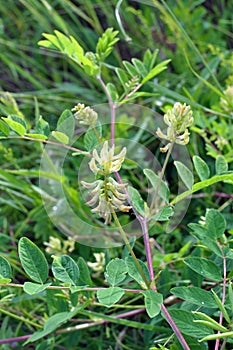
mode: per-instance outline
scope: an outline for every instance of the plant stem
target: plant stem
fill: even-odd
[[[34,137],[22,136],[9,136],[6,138],[11,139],[19,139],[35,141],[41,143],[43,143],[53,145],[58,147],[62,147],[67,149],[78,153],[82,153],[86,155],[84,156],[91,156],[90,153],[87,152],[65,144],[55,142],[47,140],[32,138]]]
[[[112,214],[115,221],[118,227],[122,237],[133,259],[135,264],[145,283],[148,289],[152,289],[156,292],[156,286],[154,282],[154,276],[152,260],[149,238],[148,230],[147,219],[142,217],[135,209],[132,205],[132,207],[136,216],[140,223],[142,228],[143,235],[148,267],[149,272],[151,281],[150,285],[137,259],[125,233],[123,229],[113,208],[112,209]],[[108,99],[109,104],[111,113],[111,148],[114,144],[115,130],[115,112],[116,106],[113,102],[105,84],[100,76],[96,79],[98,79],[104,90]],[[176,335],[184,350],[190,350],[190,349],[181,333],[164,305],[162,303],[162,312],[165,318],[170,325]],[[155,192],[154,198],[152,202],[152,208],[154,204],[159,191],[160,186],[162,181],[169,158],[171,154],[174,143],[172,143],[166,156],[163,166]],[[119,172],[115,174],[120,184],[122,182]],[[130,203],[131,202],[130,197],[126,189],[125,190]],[[139,84],[132,93],[136,91],[140,88],[140,84]]]
[[[154,275],[152,259],[151,252],[150,244],[149,239],[148,227],[147,218],[140,218],[140,221],[139,219],[142,228],[144,243],[146,253],[147,263],[151,281],[151,289],[157,290],[156,287],[154,280]]]
[[[84,288],[80,288],[80,292],[83,291],[91,291],[95,292],[95,291],[107,289],[104,287],[86,287]],[[7,283],[8,284],[0,283],[0,287],[10,287],[19,288],[23,288],[24,286],[23,284]],[[46,289],[55,290],[70,290],[70,287],[66,286],[47,286]],[[124,292],[129,293],[140,293],[144,291],[145,290],[137,289],[124,289],[123,287]]]
[[[17,337],[8,338],[4,339],[0,339],[0,344],[4,344],[15,343],[20,341],[24,341],[31,337],[32,335],[33,334],[28,334],[30,335],[26,335]]]
[[[123,99],[124,103],[128,98],[129,100],[129,96],[130,98],[135,92],[141,88],[142,84],[138,84],[131,92],[126,95]]]
[[[223,283],[222,300],[222,304],[224,307],[226,295],[227,275],[226,260],[226,258],[223,254]],[[219,348],[220,342],[220,338],[217,338],[215,344],[215,350],[218,350]],[[220,312],[219,320],[219,324],[222,325],[223,319],[223,314],[224,313]],[[219,334],[222,332],[218,331],[218,335]]]
[[[93,129],[99,143],[101,143],[101,140],[98,132],[97,131],[96,127],[93,125]]]
[[[42,328],[42,326],[21,316],[16,315],[18,314],[12,313],[9,311],[5,310],[1,308],[0,309],[0,313],[2,313],[10,317],[17,319],[17,320],[27,324],[33,325],[31,326],[38,328]]]
[[[141,266],[138,261],[132,248],[131,247],[125,232],[124,231],[114,210],[112,207],[112,214],[115,221],[118,227],[125,244],[127,247],[133,259],[136,266],[144,281],[149,290],[150,284],[145,275],[141,267]]]
[[[186,342],[186,341],[170,315],[168,311],[164,305],[162,303],[161,310],[165,318],[171,327],[180,343],[182,346],[184,350],[190,350],[190,348]]]
[[[162,180],[163,177],[169,160],[174,144],[174,143],[175,142],[171,143],[171,144],[167,153],[166,156],[161,172],[159,176],[159,179],[157,185],[155,189],[154,196],[151,205],[151,210],[155,204],[156,199],[159,191]]]
[[[111,148],[114,144],[115,134],[115,114],[116,106],[113,101],[104,82],[101,77],[102,76],[98,76],[97,79],[100,83],[103,88],[108,100],[109,105],[110,109],[111,118],[110,127],[111,136],[110,137],[110,144]]]
[[[154,281],[154,274],[152,261],[151,250],[149,242],[148,224],[146,218],[141,218],[140,223],[142,228],[144,241],[145,248],[146,252],[147,262],[151,280],[152,282],[150,288],[155,291],[157,290]],[[161,305],[161,310],[165,318],[173,330],[176,336],[180,343],[183,347],[184,350],[190,350],[190,349],[183,336],[170,315],[164,304]]]

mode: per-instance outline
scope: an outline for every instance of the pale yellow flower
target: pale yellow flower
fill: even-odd
[[[96,272],[98,272],[100,273],[104,271],[105,261],[105,255],[102,251],[101,253],[93,253],[93,254],[95,258],[96,262],[89,262],[88,260],[87,265],[91,268]]]
[[[190,106],[186,106],[186,104],[182,105],[181,103],[177,102],[173,107],[173,108],[168,110],[168,111],[164,116],[164,121],[168,126],[166,135],[163,133],[159,127],[155,133],[162,139],[169,141],[169,143],[164,147],[160,149],[163,152],[167,152],[172,143],[176,143],[182,145],[186,145],[189,141],[189,136],[188,127],[192,125],[193,121],[192,112]]]
[[[227,112],[231,112],[232,111],[233,99],[233,85],[229,85],[231,86],[228,86],[226,90],[224,91],[224,95],[225,95],[227,99],[224,99],[222,96],[220,102],[220,103],[223,109],[227,111]],[[229,101],[231,101],[232,105],[230,105]]]
[[[78,103],[72,110],[74,113],[75,111],[74,116],[79,122],[81,124],[92,126],[95,124],[98,117],[98,114],[90,107],[89,106],[85,107],[85,105],[80,103]]]
[[[112,214],[111,214],[113,210],[119,210],[123,212],[128,212],[132,207],[124,204],[127,199],[127,194],[124,192],[127,184],[118,184],[111,176],[106,180],[98,180],[92,183],[88,183],[83,181],[81,183],[84,187],[88,189],[89,191],[90,200],[85,203],[89,206],[95,206],[91,211],[94,213],[98,213],[100,217],[105,219],[105,224],[109,224],[111,222]]]
[[[124,160],[126,153],[126,147],[124,147],[120,153],[118,155],[114,155],[114,145],[109,149],[108,145],[108,141],[105,141],[99,156],[96,149],[93,150],[93,156],[89,164],[91,171],[96,174],[101,174],[106,175],[119,171]]]

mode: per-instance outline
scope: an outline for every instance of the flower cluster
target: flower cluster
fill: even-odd
[[[174,143],[182,145],[186,145],[189,141],[189,136],[188,127],[192,125],[193,121],[192,112],[190,106],[186,106],[186,104],[182,105],[181,103],[177,102],[173,107],[173,108],[168,110],[168,111],[164,116],[164,121],[168,126],[167,130],[167,134],[163,133],[159,127],[156,132],[156,133],[160,138],[165,140],[170,141],[165,147],[161,148],[161,152],[167,152],[170,146]]]
[[[93,150],[93,156],[89,164],[91,171],[95,174],[109,175],[110,174],[119,171],[121,167],[121,165],[124,160],[126,153],[126,147],[124,147],[120,153],[118,155],[114,155],[114,144],[109,150],[108,147],[108,143],[109,142],[105,141],[99,156],[96,149]]]
[[[106,141],[101,149],[100,156],[95,148],[93,152],[93,156],[89,164],[90,168],[95,175],[99,174],[104,176],[104,180],[97,180],[91,183],[89,183],[82,181],[81,183],[89,192],[90,200],[85,203],[89,206],[95,206],[91,211],[94,213],[98,213],[100,217],[105,218],[105,224],[109,224],[111,222],[112,214],[113,210],[119,210],[123,212],[127,212],[132,208],[124,204],[127,199],[126,188],[127,184],[120,184],[108,175],[119,170],[123,161],[126,153],[126,148],[123,148],[121,152],[117,155],[114,155],[114,146],[108,149],[108,142]]]
[[[93,127],[98,117],[98,115],[91,107],[87,106],[85,108],[85,105],[80,103],[78,103],[72,110],[72,112],[75,112],[74,117],[79,120],[80,124],[88,125]]]

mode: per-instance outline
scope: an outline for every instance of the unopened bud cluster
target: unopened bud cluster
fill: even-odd
[[[85,108],[85,105],[80,103],[78,103],[72,110],[72,112],[76,112],[74,113],[74,117],[80,122],[78,123],[91,126],[95,126],[94,125],[98,117],[98,115],[91,107],[87,106]]]
[[[111,177],[109,175],[115,172],[120,170],[122,163],[124,160],[126,152],[125,146],[118,155],[114,155],[114,145],[109,149],[107,140],[103,146],[99,155],[96,149],[93,150],[93,156],[89,164],[91,171],[96,175],[103,175],[104,179],[99,180],[89,183],[82,181],[82,185],[89,190],[90,200],[85,203],[89,206],[95,206],[91,211],[99,214],[99,216],[105,219],[105,224],[109,224],[111,222],[112,214],[111,214],[113,210],[119,210],[123,212],[127,212],[132,208],[124,204],[127,199],[125,191],[127,184],[119,184]]]
[[[191,108],[185,104],[182,104],[178,102],[173,106],[173,108],[168,110],[168,111],[164,116],[164,121],[168,126],[166,135],[163,133],[159,127],[155,133],[162,139],[169,141],[169,142],[164,148],[160,148],[161,152],[167,152],[171,145],[175,143],[182,145],[186,145],[189,141],[189,136],[188,127],[192,125],[193,121],[192,112]]]
[[[139,80],[140,81],[138,76],[134,76],[133,78],[128,81],[125,85],[128,90],[132,90],[139,84]]]

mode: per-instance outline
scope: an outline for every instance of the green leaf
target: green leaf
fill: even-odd
[[[176,295],[178,297],[188,302],[202,307],[211,308],[217,308],[216,302],[215,301],[211,293],[211,292],[205,290],[198,287],[175,287],[171,289],[171,293]]]
[[[224,233],[226,229],[226,223],[225,219],[221,213],[217,210],[215,209],[211,209],[207,211],[206,216],[206,227],[209,233],[210,237],[216,238],[216,239],[221,237]]]
[[[58,30],[54,30],[54,32],[57,37],[61,48],[65,55],[66,54],[72,57],[74,50],[73,45],[69,37],[68,37],[59,31]]]
[[[191,189],[193,185],[194,181],[194,178],[192,172],[182,163],[178,161],[175,161],[174,164],[177,170],[179,176],[188,189]]]
[[[87,306],[89,302],[88,301],[84,304],[82,304],[77,307],[71,312],[61,312],[56,314],[52,316],[47,319],[44,325],[44,329],[36,332],[24,343],[24,345],[38,340],[53,332],[54,331],[63,324],[67,322],[68,320],[72,318],[81,311]]]
[[[194,236],[199,240],[205,245],[207,249],[213,251],[214,253],[222,258],[222,254],[223,254],[220,248],[214,239],[216,237],[213,237],[212,233],[206,229],[206,228],[201,225],[195,223],[191,223],[188,225],[193,231],[195,231],[190,233]]]
[[[218,305],[219,308],[228,324],[231,324],[231,320],[229,315],[225,307],[222,302],[222,301],[213,289],[211,291],[215,300]],[[227,331],[227,330],[228,329],[224,330]]]
[[[64,110],[58,120],[57,125],[57,131],[58,131],[67,135],[70,140],[71,140],[74,134],[75,125],[75,121],[72,112],[69,110]]]
[[[63,144],[69,144],[69,137],[65,134],[63,132],[57,131],[52,131],[52,136],[58,141]]]
[[[7,124],[1,120],[0,121],[0,136],[8,136],[10,132],[10,130]]]
[[[46,40],[40,40],[38,43],[38,45],[49,49],[56,49],[56,46],[51,43],[50,41]]]
[[[145,84],[148,81],[152,79],[157,75],[166,69],[167,69],[167,65],[171,60],[169,59],[167,60],[166,60],[162,62],[157,65],[152,69],[151,70],[148,75],[145,76],[141,83],[141,84]]]
[[[129,62],[128,61],[124,61],[122,62],[130,76],[133,77],[138,76],[138,73],[134,66]]]
[[[128,186],[128,188],[127,189],[132,203],[134,207],[140,215],[144,216],[145,215],[144,208],[144,201],[141,196],[139,192],[134,188],[132,186]]]
[[[1,274],[0,275],[0,283],[2,284],[6,284],[10,283],[12,279],[8,278],[3,278]]]
[[[215,166],[216,170],[216,174],[219,175],[220,175],[228,171],[228,164],[224,156],[220,155],[218,155],[216,159]]]
[[[115,102],[119,99],[119,95],[117,91],[117,89],[115,85],[111,83],[108,83],[106,86],[106,87],[111,98],[113,102]]]
[[[45,135],[47,138],[50,134],[50,127],[48,123],[49,122],[47,122],[40,116],[36,124],[36,125],[35,129],[36,133]]]
[[[193,161],[195,169],[196,170],[199,177],[200,177],[201,181],[203,181],[209,178],[210,174],[210,171],[208,166],[204,160],[201,157],[197,156],[193,156]]]
[[[152,216],[152,220],[153,219],[156,221],[164,221],[169,220],[170,216],[172,216],[174,213],[174,211],[172,207],[170,206],[166,206],[162,208],[156,213],[156,214]]]
[[[27,133],[24,135],[35,139],[43,140],[47,140],[48,137],[42,134]]]
[[[152,318],[159,314],[161,309],[161,305],[163,301],[163,295],[157,292],[150,290],[148,290],[142,293],[144,295],[146,311],[150,318]]]
[[[232,314],[233,312],[233,293],[232,286],[232,282],[229,282],[228,287],[228,293],[230,302],[231,312]]]
[[[124,260],[117,258],[115,258],[109,262],[106,268],[105,277],[107,281],[110,285],[115,286],[120,283],[124,280],[128,271],[128,268]]]
[[[80,44],[77,41],[73,36],[70,36],[70,39],[72,43],[74,52],[73,53],[73,57],[82,62],[83,62],[84,58],[84,51]]]
[[[67,255],[63,255],[60,257],[54,257],[53,256],[54,260],[52,264],[52,271],[55,278],[60,281],[65,283],[69,283],[72,285],[78,285],[79,281],[79,276],[80,274],[78,265],[75,262],[72,258]]]
[[[152,54],[151,51],[148,49],[147,49],[144,54],[143,57],[143,62],[148,71],[151,71],[154,66],[159,50],[157,48]]]
[[[159,180],[159,176],[154,173],[151,169],[144,169],[143,171],[146,176],[151,183],[154,189],[157,189],[157,185]],[[158,195],[166,202],[170,201],[169,200],[169,198],[170,192],[168,187],[164,181],[161,181],[160,187],[159,188]]]
[[[8,124],[11,129],[21,136],[24,136],[26,132],[26,128],[20,123],[17,121],[10,119],[10,117],[6,118],[7,117],[2,117],[3,120]]]
[[[146,287],[145,282],[137,268],[133,259],[131,256],[130,256],[125,259],[128,269],[128,273],[141,287],[145,289]],[[144,262],[139,259],[138,260],[144,274],[148,281],[150,281],[150,277],[148,269]]]
[[[115,43],[119,41],[119,38],[117,37],[118,33],[118,31],[113,31],[113,28],[107,28],[107,29],[102,35],[99,39],[96,48],[96,54],[99,60],[102,61],[103,61],[109,56],[113,49],[113,47],[115,44]]]
[[[92,280],[91,279],[89,270],[87,265],[85,261],[82,257],[79,257],[77,263],[79,270],[80,273],[79,282],[80,285],[85,285],[92,286],[93,284]]]
[[[111,287],[109,288],[101,289],[97,291],[97,297],[100,303],[107,307],[111,307],[112,306],[119,301],[124,294],[124,290],[122,288],[118,287]]]
[[[4,279],[11,280],[12,276],[12,271],[11,267],[9,263],[5,258],[0,255],[0,280]],[[5,282],[0,282],[3,283]]]
[[[194,320],[198,320],[198,316],[197,316],[189,311],[183,310],[173,309],[169,309],[169,312],[176,325],[183,334],[193,336],[191,337],[197,338],[204,337],[210,334],[213,334],[213,332],[210,328],[200,324],[193,322]]]
[[[86,132],[84,136],[84,146],[90,153],[99,143],[99,141],[93,129],[91,128],[89,128]],[[97,126],[96,129],[99,135],[100,138],[102,134],[102,130],[101,126]]]
[[[140,60],[136,58],[132,58],[132,62],[138,73],[137,75],[140,77],[142,77],[142,78],[146,76],[147,75],[147,71],[144,65]]]
[[[184,192],[179,195],[174,199],[172,200],[170,204],[172,205],[191,195],[191,194],[196,192],[202,189],[210,186],[214,184],[222,181],[224,182],[225,181],[229,183],[233,184],[233,173],[229,174],[220,175],[212,177],[211,178],[201,182],[199,182],[193,185],[192,189]]]
[[[230,332],[220,333],[219,333],[212,335],[207,336],[201,339],[200,342],[206,341],[204,342],[218,339],[223,339],[232,338],[233,336],[233,331]]]
[[[206,278],[217,282],[222,281],[222,276],[221,269],[213,262],[209,260],[204,258],[195,257],[192,257],[184,259],[184,263],[190,268],[202,276]]]
[[[199,320],[195,320],[194,322],[207,325],[209,327],[215,330],[224,331],[226,332],[227,330],[228,329],[221,325],[212,318],[206,314],[201,312],[194,311],[193,314],[194,314],[199,317]],[[229,322],[230,323],[231,323],[230,319]],[[221,301],[220,304],[222,305]]]
[[[38,43],[41,46],[46,46],[44,47],[49,48],[54,49],[55,48],[62,51],[62,47],[58,39],[55,35],[44,33],[41,34],[48,40],[43,40]]]
[[[30,295],[38,294],[39,293],[43,291],[49,286],[51,285],[51,283],[41,284],[34,283],[30,282],[25,282],[23,288],[24,292]]]
[[[28,275],[32,280],[41,284],[45,282],[48,277],[48,264],[46,259],[44,255],[40,249],[31,241],[27,238],[26,237],[22,237],[19,241],[19,257],[23,268]]]
[[[120,68],[116,68],[115,70],[120,81],[124,89],[126,90],[125,84],[128,82],[129,78],[127,74],[124,70]]]

